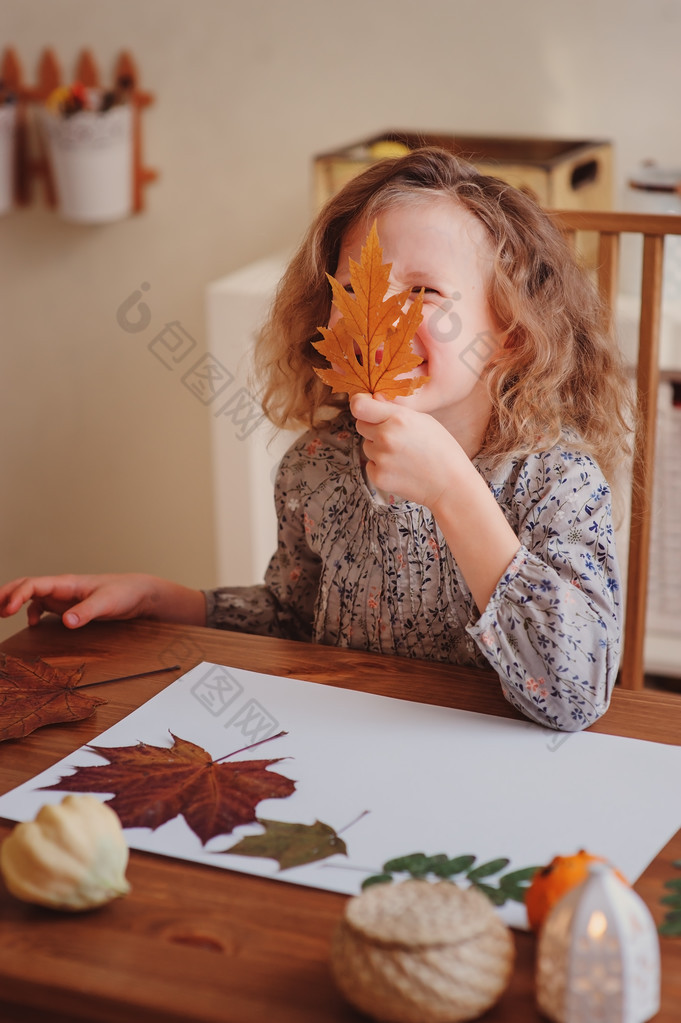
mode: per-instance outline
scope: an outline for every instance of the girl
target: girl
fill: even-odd
[[[14,581],[0,589],[0,614],[13,614],[29,600],[29,623],[36,624],[43,610],[58,611],[69,628],[93,619],[144,616],[463,664],[492,664],[507,699],[531,719],[553,728],[578,731],[606,711],[618,668],[621,612],[609,484],[628,451],[629,389],[596,294],[549,217],[530,197],[434,148],[378,163],[348,184],[318,215],[284,277],[254,355],[265,411],[276,426],[307,426],[282,460],[275,487],[280,539],[262,585],[200,592],[147,576],[46,577]],[[389,402],[368,394],[334,395],[314,371],[327,363],[313,347],[319,324],[335,323],[327,272],[350,289],[349,258],[356,260],[375,219],[394,291],[424,291],[423,318],[412,345],[424,362],[412,373],[428,378],[412,395]]]

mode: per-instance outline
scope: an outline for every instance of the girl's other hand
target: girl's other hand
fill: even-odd
[[[61,615],[64,625],[69,628],[78,628],[95,619],[120,620],[142,617],[193,624],[205,624],[205,602],[202,593],[144,574],[104,574],[100,575],[63,575],[19,578],[0,587],[0,617],[7,617],[18,612],[28,602],[28,625],[37,625],[43,612],[52,612]]]

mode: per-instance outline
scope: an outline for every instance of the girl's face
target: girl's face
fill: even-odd
[[[415,294],[424,289],[423,319],[412,342],[413,349],[425,361],[407,376],[428,376],[429,380],[409,396],[395,399],[399,403],[432,415],[460,440],[479,434],[480,443],[489,419],[491,405],[481,378],[481,371],[500,349],[503,339],[487,302],[486,285],[492,266],[491,246],[483,226],[475,216],[454,200],[436,197],[415,202],[406,201],[378,215],[377,226],[384,262],[392,263],[390,278],[391,292],[410,290]],[[349,257],[358,262],[370,226],[363,221],[350,229],[343,240],[334,277],[343,285],[350,285]],[[329,326],[341,316],[333,307]]]

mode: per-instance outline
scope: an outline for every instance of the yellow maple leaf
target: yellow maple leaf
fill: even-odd
[[[360,263],[349,259],[350,280],[354,294],[350,294],[335,278],[327,274],[333,293],[333,303],[342,315],[333,328],[318,327],[323,339],[312,344],[332,364],[330,369],[314,367],[316,374],[336,392],[346,393],[350,396],[356,393],[380,393],[389,398],[413,393],[428,377],[396,379],[422,363],[423,359],[413,352],[411,341],[422,319],[423,292],[419,292],[405,312],[403,307],[412,294],[411,289],[387,297],[391,263],[384,264],[375,220],[362,250]]]

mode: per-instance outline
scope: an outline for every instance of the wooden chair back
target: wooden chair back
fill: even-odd
[[[644,684],[644,649],[648,585],[652,497],[657,417],[657,402],[660,377],[659,361],[664,249],[665,235],[681,235],[681,216],[624,212],[570,211],[551,211],[562,229],[573,238],[580,232],[595,233],[598,238],[596,270],[600,292],[611,311],[613,324],[617,329],[617,299],[619,291],[619,258],[621,236],[627,234],[643,236],[638,356],[635,372],[638,419],[634,442],[630,525],[623,655],[619,681],[623,688],[640,689]]]

